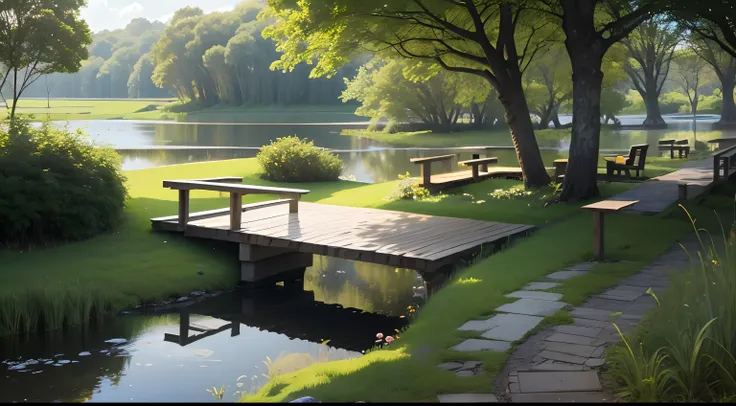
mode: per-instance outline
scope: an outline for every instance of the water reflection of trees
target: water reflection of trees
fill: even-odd
[[[422,286],[422,282],[415,271],[368,263],[344,260],[326,257],[317,257],[312,268],[305,274],[305,289],[314,291],[315,300],[327,303],[333,303],[366,311],[394,316],[402,315],[408,305],[416,302],[414,295],[414,287]]]
[[[0,342],[0,359],[16,360],[21,359],[27,363],[27,372],[9,371],[0,373],[0,403],[21,401],[36,402],[50,402],[54,401],[73,402],[89,400],[104,381],[108,379],[113,386],[117,386],[121,377],[129,366],[130,358],[123,353],[116,355],[114,351],[107,353],[100,353],[100,349],[108,349],[112,346],[104,341],[113,338],[124,338],[129,341],[134,340],[149,328],[158,325],[178,324],[178,315],[167,315],[154,317],[133,317],[117,318],[95,325],[83,326],[35,335],[29,337],[15,336],[6,338]],[[34,361],[47,359],[80,361],[57,367],[43,362],[34,365]],[[77,355],[85,350],[91,355],[81,357]]]

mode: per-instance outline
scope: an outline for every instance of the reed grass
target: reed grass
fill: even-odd
[[[697,227],[684,206],[699,239],[700,249],[696,254],[690,256],[692,267],[678,275],[674,275],[670,287],[660,300],[655,296],[659,306],[646,315],[642,324],[625,338],[623,344],[612,348],[608,355],[614,376],[620,379],[622,386],[619,396],[622,400],[640,402],[647,401],[670,402],[719,402],[736,400],[736,275],[736,224],[727,232],[721,224],[720,238],[716,239],[705,230]],[[633,347],[628,343],[639,343]]]
[[[37,330],[54,331],[69,326],[79,325],[100,319],[109,313],[111,307],[110,302],[106,294],[74,286],[69,288],[38,288],[10,294],[0,295],[0,336],[16,334],[26,334]]]

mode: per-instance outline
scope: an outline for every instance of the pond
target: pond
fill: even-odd
[[[336,150],[345,163],[344,177],[361,182],[379,182],[397,179],[397,174],[409,173],[419,176],[419,166],[409,163],[410,158],[458,152],[458,160],[470,159],[472,153],[485,152],[449,149],[428,149],[395,148],[370,139],[340,135],[342,130],[348,128],[364,128],[366,123],[248,123],[234,124],[161,122],[110,120],[68,121],[69,128],[83,128],[98,142],[113,146],[123,155],[125,169],[137,169],[193,162],[254,157],[261,146],[276,138],[295,134],[314,141],[315,145]],[[601,139],[601,150],[610,152],[627,151],[630,145],[638,143],[656,144],[657,140],[670,138],[703,140],[724,136],[736,136],[733,132],[710,131],[712,124],[719,119],[716,115],[699,115],[694,129],[692,116],[675,115],[666,117],[670,127],[663,130],[604,130]],[[517,166],[516,156],[507,131],[489,132],[485,145],[499,147],[486,152],[499,158],[499,165]],[[544,164],[551,167],[554,160],[566,156],[570,139],[555,139],[539,138]],[[621,116],[623,125],[634,125],[642,123],[645,116]],[[443,170],[463,170],[453,163],[448,163]],[[569,123],[571,116],[560,116],[563,123]]]
[[[307,269],[304,290],[235,291],[204,299],[186,308],[190,325],[222,327],[221,331],[183,346],[170,336],[180,334],[180,309],[156,315],[129,315],[113,318],[94,325],[26,338],[12,337],[0,341],[0,402],[101,401],[204,402],[217,401],[207,389],[227,387],[223,401],[237,400],[238,391],[253,392],[268,381],[267,375],[286,373],[303,368],[313,363],[358,357],[375,344],[376,333],[392,334],[406,325],[407,306],[422,305],[424,284],[416,272],[331,258],[317,257],[313,267]]]

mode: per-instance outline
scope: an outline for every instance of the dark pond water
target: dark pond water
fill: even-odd
[[[119,150],[124,157],[124,169],[139,169],[184,163],[226,159],[254,157],[259,147],[278,137],[293,135],[313,140],[316,145],[338,151],[345,164],[344,177],[362,182],[378,182],[396,179],[397,174],[409,172],[413,175],[419,175],[419,166],[409,163],[409,158],[433,155],[459,151],[450,149],[428,149],[394,148],[366,138],[341,136],[341,130],[348,128],[364,128],[365,123],[249,124],[184,123],[110,120],[94,121],[72,121],[67,124],[72,128],[83,128],[98,142],[110,145]],[[669,128],[664,130],[631,130],[605,131],[601,138],[601,149],[609,151],[626,151],[630,145],[637,143],[656,144],[657,140],[669,138],[702,140],[724,136],[736,136],[736,133],[711,132],[711,126],[719,116],[700,116],[694,126],[691,116],[667,116]],[[483,145],[501,147],[486,153],[499,157],[499,165],[517,166],[516,159],[508,133],[490,131]],[[540,138],[543,158],[547,166],[552,166],[552,161],[561,157],[566,157],[570,139],[550,139]],[[642,123],[645,116],[622,116],[621,120],[623,125],[634,125]],[[468,159],[472,154],[485,151],[460,151],[458,160]],[[444,170],[463,170],[454,163],[448,163]],[[562,123],[570,122],[570,116],[561,116]]]
[[[236,291],[205,299],[186,308],[190,325],[220,328],[220,332],[183,345],[175,338],[180,332],[180,310],[165,314],[116,317],[96,325],[29,338],[14,337],[0,341],[0,402],[25,401],[145,401],[204,402],[217,401],[207,389],[227,387],[223,401],[237,400],[238,391],[253,392],[268,381],[263,375],[289,373],[314,363],[358,357],[374,345],[376,333],[390,334],[406,325],[407,306],[422,304],[424,284],[415,272],[316,256],[314,264],[306,273],[304,290]]]

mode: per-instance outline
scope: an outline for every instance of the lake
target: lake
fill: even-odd
[[[264,375],[290,372],[318,362],[358,357],[374,345],[376,333],[392,334],[406,325],[407,306],[421,306],[425,296],[424,280],[414,271],[332,258],[315,257],[314,265],[306,270],[304,291],[230,292],[206,298],[187,309],[191,323],[225,325],[224,330],[184,346],[166,339],[167,335],[178,334],[180,316],[177,310],[154,314],[133,314],[108,319],[101,323],[44,335],[4,338],[0,343],[0,402],[48,401],[79,401],[104,402],[133,401],[214,402],[218,400],[206,390],[226,385],[225,401],[238,399],[238,391],[253,392],[268,381]],[[408,172],[418,176],[418,166],[409,163],[410,158],[458,151],[449,149],[429,150],[390,147],[366,138],[340,136],[344,128],[359,128],[365,124],[348,123],[284,124],[228,124],[131,121],[78,121],[67,123],[72,128],[84,128],[95,141],[113,146],[124,155],[124,169],[137,169],[176,164],[255,156],[258,148],[276,138],[293,134],[313,140],[316,145],[336,150],[345,163],[344,176],[362,182],[378,182],[396,179],[398,174]],[[694,127],[691,117],[670,116],[668,130],[635,130],[605,131],[601,138],[601,149],[624,152],[632,143],[655,143],[659,139],[697,136],[699,141],[733,133],[709,132],[717,116],[702,116]],[[498,156],[501,165],[517,165],[508,134],[490,132],[486,145],[499,147],[488,153]],[[551,166],[554,159],[567,156],[569,140],[547,140],[540,143],[545,164]],[[624,125],[642,123],[644,116],[621,117]],[[472,151],[460,151],[459,159],[469,158]],[[457,165],[448,162],[443,170],[458,170]],[[562,116],[563,124],[571,118]]]
[[[279,137],[294,135],[314,141],[315,145],[336,150],[345,164],[344,177],[361,182],[379,182],[397,179],[397,175],[408,172],[415,176],[419,176],[419,166],[409,162],[410,158],[458,152],[458,160],[469,159],[473,151],[460,151],[448,149],[429,149],[395,148],[367,138],[344,136],[340,135],[342,130],[348,128],[364,128],[366,123],[294,123],[276,124],[232,123],[226,124],[104,120],[67,122],[71,129],[81,128],[88,132],[95,141],[114,147],[124,156],[124,168],[128,170],[203,161],[254,157],[260,147]],[[693,122],[691,116],[668,116],[669,129],[663,130],[605,130],[601,138],[601,149],[612,152],[627,151],[630,145],[638,143],[656,144],[657,140],[671,138],[693,138]],[[499,158],[499,165],[517,166],[516,156],[508,132],[490,132],[485,145],[500,147],[486,152]],[[566,156],[570,139],[552,140],[542,139],[540,143],[544,164],[551,167],[554,160]],[[718,120],[718,116],[702,115],[697,122],[696,128],[708,138],[721,136],[721,132],[709,133],[712,123]],[[641,124],[645,116],[624,116],[620,118],[624,125]],[[453,162],[448,164],[442,170],[462,170]],[[570,116],[561,116],[561,122],[570,122]]]

